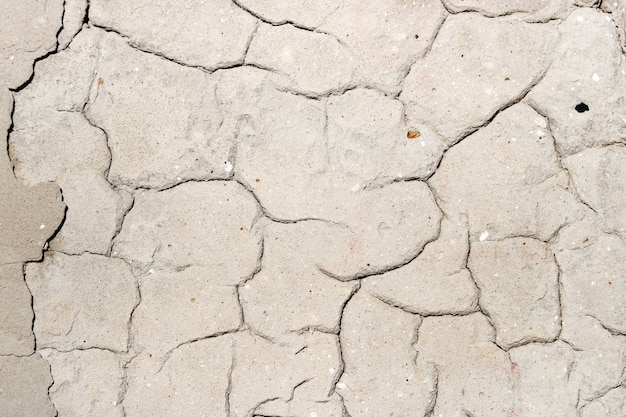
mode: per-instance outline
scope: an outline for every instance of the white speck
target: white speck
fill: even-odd
[[[540,135],[540,137],[545,135],[545,132],[543,130],[539,129],[536,132],[539,137]]]
[[[420,143],[422,147],[425,147],[426,144],[425,141],[421,141]]]
[[[335,368],[331,368],[333,367],[329,368],[329,373],[333,374],[335,372]]]
[[[542,128],[546,128],[547,126],[547,124],[544,118],[540,117],[538,117],[534,119],[535,124],[540,127]]]
[[[338,389],[342,389],[342,390],[347,388],[346,384],[341,382],[340,382],[336,384],[336,386]]]
[[[483,65],[486,69],[490,69],[491,70],[495,68],[495,64],[492,62],[484,62]]]
[[[352,192],[358,192],[361,187],[359,183],[355,184],[352,188]]]
[[[229,174],[232,172],[233,168],[233,166],[231,162],[227,161],[225,163],[225,171],[228,175]]]
[[[134,70],[136,72],[138,72],[140,68],[139,67],[135,67]]]
[[[584,21],[584,17],[582,16],[578,16],[576,20],[579,22],[583,22]]]
[[[517,140],[517,139],[513,137],[512,139],[511,137],[511,141],[513,142],[516,142]]]
[[[41,224],[40,227],[40,229],[44,229],[46,226],[43,224]]]
[[[479,239],[481,241],[483,241],[487,239],[489,235],[489,232],[485,231],[480,234]]]
[[[310,415],[310,417],[317,417],[317,413],[313,412],[311,412]]]
[[[598,74],[596,73],[595,72],[592,76],[592,80],[597,82],[598,80],[599,82],[600,78]]]
[[[245,289],[249,289],[250,287],[249,283],[248,285],[247,283],[244,287]]]
[[[590,285],[593,286],[597,285],[596,284],[595,280],[594,282],[593,280]]]
[[[151,274],[155,271],[153,269],[149,269],[148,272],[150,274]]]

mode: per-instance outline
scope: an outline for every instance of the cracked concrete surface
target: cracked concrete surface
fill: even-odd
[[[146,416],[265,417],[626,417],[626,1],[530,0],[301,1],[295,4],[279,0],[138,1],[106,0],[0,0],[0,135],[6,140],[0,161],[0,417]]]

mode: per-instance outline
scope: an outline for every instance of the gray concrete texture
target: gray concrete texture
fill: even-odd
[[[0,0],[0,130],[4,143],[0,156],[0,417],[625,417],[626,407],[626,0],[304,0],[296,3],[284,0]]]

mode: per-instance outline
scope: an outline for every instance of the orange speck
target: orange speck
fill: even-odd
[[[260,181],[261,180],[257,178],[255,181],[257,182],[255,183],[259,183]]]
[[[409,130],[407,134],[407,138],[409,139],[413,139],[417,138],[421,136],[421,133],[418,131],[413,130]]]
[[[98,81],[98,85],[103,85],[104,83],[104,82],[103,78],[99,78]]]
[[[191,302],[194,303],[196,302],[196,299],[195,298],[191,298]]]

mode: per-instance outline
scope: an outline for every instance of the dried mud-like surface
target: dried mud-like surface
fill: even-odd
[[[0,163],[0,416],[59,416],[361,417],[404,416],[444,417],[541,416],[619,417],[626,414],[626,67],[624,51],[626,3],[564,0],[494,2],[490,0],[342,1],[216,0],[206,1],[30,0],[5,6],[0,41],[0,126],[5,142]]]

